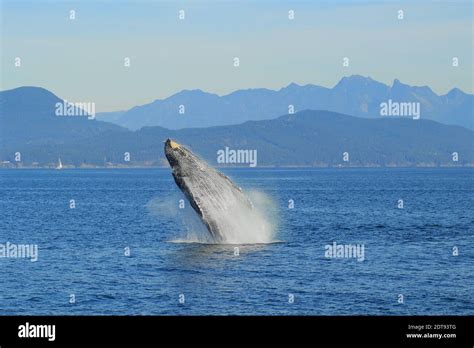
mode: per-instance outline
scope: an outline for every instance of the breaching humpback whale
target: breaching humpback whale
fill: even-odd
[[[241,218],[245,212],[252,209],[252,203],[232,181],[228,177],[211,167],[185,147],[177,143],[170,139],[165,140],[165,154],[172,169],[172,174],[177,185],[185,195],[193,208],[201,218],[215,242],[222,242],[226,240],[225,235],[226,231],[231,230],[236,226],[233,220]]]

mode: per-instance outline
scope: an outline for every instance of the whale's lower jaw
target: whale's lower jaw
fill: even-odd
[[[252,205],[239,188],[235,186],[229,178],[208,165],[202,160],[184,147],[169,139],[165,143],[165,154],[173,170],[173,176],[177,185],[184,194],[207,228],[211,236],[215,242],[222,242],[226,240],[226,231],[230,230],[234,224],[233,220],[237,217],[237,213],[247,209],[252,209]]]

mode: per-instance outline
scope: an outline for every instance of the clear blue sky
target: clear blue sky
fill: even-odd
[[[454,87],[473,93],[473,1],[242,1],[87,1],[1,0],[1,90],[27,85],[45,87],[68,101],[94,101],[99,112],[125,109],[173,94],[183,89],[199,89],[220,94],[226,94],[237,89],[262,87],[278,89],[292,82],[303,84],[309,83],[332,87],[344,76],[355,74],[368,76],[390,85],[395,78],[412,85],[429,85],[437,94],[444,94]],[[124,57],[131,57],[131,67],[123,68]],[[240,57],[240,68],[233,68],[233,57]],[[185,20],[178,20],[179,9],[187,11]],[[350,67],[342,67],[342,57],[349,57]],[[21,68],[14,67],[15,57],[23,59]],[[459,57],[459,67],[452,68],[452,57]],[[76,10],[76,20],[69,20],[70,9]],[[295,10],[295,20],[288,20],[289,9]],[[404,11],[404,20],[397,19],[399,9]]]

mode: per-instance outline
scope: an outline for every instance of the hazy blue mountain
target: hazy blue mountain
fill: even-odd
[[[164,165],[163,142],[168,136],[188,146],[212,164],[217,164],[217,151],[227,148],[237,150],[257,150],[258,166],[333,166],[344,165],[361,166],[374,165],[387,166],[440,165],[474,165],[474,131],[458,126],[450,126],[423,119],[380,118],[374,119],[355,117],[327,111],[302,111],[295,114],[281,116],[270,120],[250,121],[237,125],[171,130],[160,127],[145,127],[137,131],[131,131],[112,124],[82,117],[57,117],[54,106],[60,99],[43,88],[24,87],[0,93],[0,161],[14,161],[14,152],[22,152],[22,165],[30,165],[35,162],[39,165],[54,165],[60,156],[64,164],[78,166],[82,164],[103,165],[110,163],[116,165]],[[463,92],[455,91],[447,98],[454,102]],[[459,162],[452,162],[452,152],[459,153]],[[131,162],[124,162],[124,152],[130,152]],[[344,152],[349,152],[349,162],[343,162],[342,157]],[[240,91],[241,97],[250,91]]]
[[[253,89],[239,90],[222,97],[199,90],[185,90],[162,100],[156,100],[149,104],[137,106],[125,112],[97,114],[97,118],[135,130],[145,126],[160,126],[171,129],[238,124],[250,120],[260,120],[271,119],[279,115],[289,113],[289,105],[293,105],[296,111],[308,109],[332,111],[366,118],[380,118],[380,104],[390,99],[395,102],[420,102],[421,118],[433,120],[447,124],[460,125],[474,130],[474,95],[467,94],[456,88],[445,95],[438,96],[427,86],[417,87],[406,85],[395,79],[391,87],[367,77],[355,75],[340,79],[338,84],[331,89],[310,84],[302,86],[293,83],[277,91],[266,89]],[[178,113],[180,105],[185,106],[185,114]]]
[[[395,165],[399,166],[424,165],[452,165],[452,152],[459,152],[459,164],[474,163],[474,132],[458,126],[449,126],[428,120],[390,119],[366,119],[325,111],[314,111],[306,110],[293,115],[285,115],[273,120],[251,121],[239,125],[214,127],[203,129],[187,129],[171,131],[158,127],[144,128],[137,132],[142,141],[154,142],[154,146],[160,148],[161,144],[153,139],[163,139],[170,136],[189,146],[212,164],[216,164],[217,151],[226,147],[233,149],[256,149],[258,153],[258,164],[263,165],[286,166],[290,165],[323,166],[353,165],[358,166],[377,165],[386,166]],[[349,152],[350,159],[348,163],[343,162],[343,152]]]
[[[90,120],[86,117],[56,116],[56,103],[63,101],[46,89],[35,87],[21,87],[14,89],[0,92],[0,149],[16,152],[26,145],[31,149],[38,145],[44,152],[44,145],[54,146],[81,140],[85,138],[96,136],[108,131],[122,132],[127,130],[114,124],[95,120]]]

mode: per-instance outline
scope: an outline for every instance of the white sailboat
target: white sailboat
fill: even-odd
[[[60,158],[59,157],[59,162],[57,167],[56,168],[57,170],[61,170],[63,167],[62,163]]]

